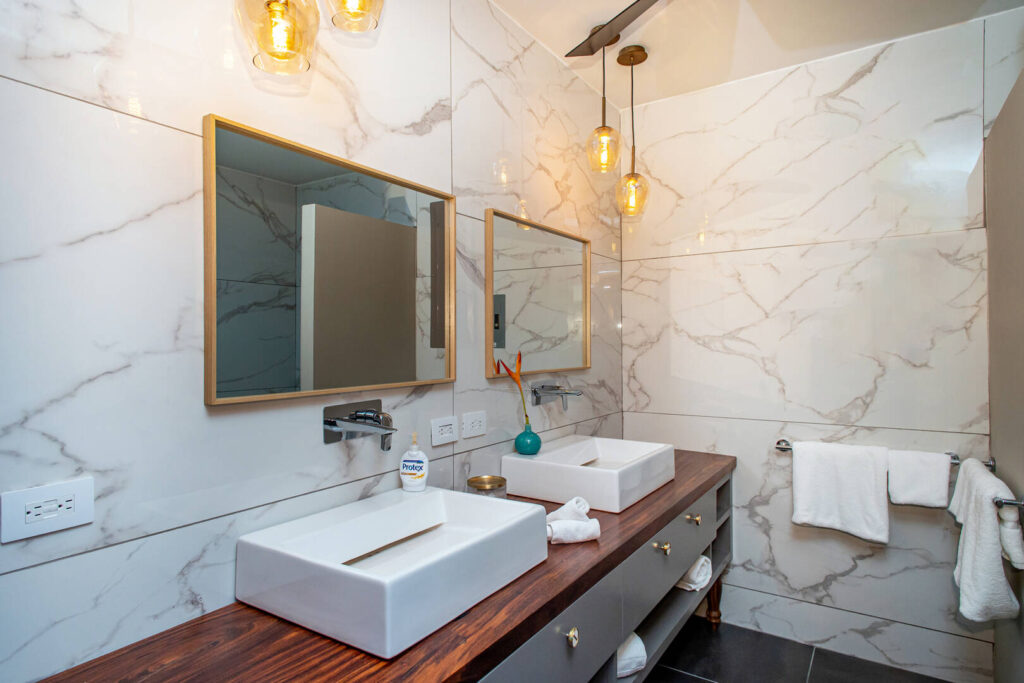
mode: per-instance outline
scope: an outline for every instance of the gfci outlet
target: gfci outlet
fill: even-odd
[[[467,438],[485,435],[487,430],[486,411],[476,411],[462,414],[462,437]]]
[[[431,420],[431,442],[433,446],[437,446],[455,442],[459,437],[457,424],[457,420],[455,416],[447,416],[449,417],[436,418]]]
[[[0,493],[0,542],[6,543],[90,523],[94,520],[94,481],[91,477],[37,487]]]

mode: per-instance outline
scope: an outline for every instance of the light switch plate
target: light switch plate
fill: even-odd
[[[475,411],[462,414],[462,437],[467,438],[485,435],[487,430],[486,411]]]
[[[433,446],[439,446],[457,441],[459,437],[458,431],[457,420],[456,416],[447,416],[449,417],[436,418],[431,420],[431,442]]]
[[[0,542],[6,543],[90,523],[94,520],[94,481],[92,476],[38,487],[0,493]]]

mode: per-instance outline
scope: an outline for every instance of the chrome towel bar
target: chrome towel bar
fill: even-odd
[[[792,447],[791,442],[786,439],[781,439],[777,441],[775,446],[776,450],[783,452],[792,452]],[[950,458],[952,466],[958,466],[962,463],[959,455],[953,452],[945,452]],[[982,463],[994,473],[996,470],[996,462],[992,458]],[[1024,505],[1017,501],[1011,501],[1006,504],[1011,504],[1015,503],[1024,506]]]

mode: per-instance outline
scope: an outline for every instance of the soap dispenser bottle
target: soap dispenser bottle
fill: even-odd
[[[410,449],[402,457],[399,473],[404,491],[418,492],[425,490],[429,464],[428,458],[417,446],[417,434],[413,432]]]

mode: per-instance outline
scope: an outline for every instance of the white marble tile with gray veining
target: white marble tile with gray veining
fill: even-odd
[[[980,640],[952,635],[891,620],[881,619],[727,585],[723,589],[722,605],[723,621],[871,661],[956,683],[992,683],[992,644]]]
[[[774,449],[777,439],[825,441],[937,452],[954,451],[965,457],[988,458],[988,435],[818,425],[789,422],[628,413],[624,415],[625,438],[669,442],[682,449],[731,454],[738,458],[733,487],[733,563],[726,580],[729,584],[941,631],[991,641],[991,628],[957,619],[958,594],[952,582],[959,532],[951,516],[943,509],[902,506],[890,506],[891,541],[888,545],[873,544],[837,531],[792,525],[792,456]]]
[[[164,5],[118,0],[103,2],[54,1],[45,3],[15,2],[5,5],[5,20],[0,26],[0,74],[128,114],[199,134],[203,115],[213,113],[442,190],[449,190],[451,134],[449,4],[446,0],[390,4],[382,19],[381,29],[368,38],[347,35],[331,28],[330,17],[323,13],[311,70],[300,76],[281,80],[253,68],[232,3],[182,0],[170,12]]]
[[[982,147],[982,22],[971,22],[648,104],[637,110],[638,168],[653,183],[648,208],[640,219],[623,219],[624,257],[631,259],[946,231],[983,226]]]
[[[0,290],[33,293],[32,297],[3,297],[0,302],[6,333],[0,336],[4,377],[20,389],[0,396],[0,490],[12,490],[90,474],[96,478],[96,522],[0,547],[0,573],[396,469],[404,447],[383,454],[374,438],[324,445],[322,435],[322,406],[379,397],[399,428],[395,444],[406,444],[412,431],[428,434],[430,417],[451,413],[452,391],[448,385],[349,394],[261,404],[207,408],[203,403],[203,241],[201,141],[194,136],[9,81],[0,81],[0,98],[11,105],[0,110],[0,121],[10,133],[2,142],[5,158],[23,170],[1,189],[8,231],[0,249]],[[59,138],[65,152],[82,164],[55,164],[32,143],[65,130],[75,134]],[[432,459],[452,454],[453,446],[424,447]],[[52,201],[53,186],[61,187],[61,202]]]
[[[1024,8],[1018,8],[989,17],[984,20],[984,123],[986,136],[995,121],[1008,95],[1019,78],[1024,67]]]
[[[453,139],[453,183],[460,213],[482,219],[487,207],[518,214],[522,202],[530,219],[592,239],[594,252],[617,259],[619,255],[619,222],[614,203],[615,173],[595,174],[589,170],[583,145],[592,128],[600,124],[600,96],[529,35],[487,0],[454,0],[452,7],[452,124],[457,133]],[[617,125],[617,112],[610,111],[611,125]]]
[[[988,433],[986,240],[983,229],[929,235],[625,262],[623,276],[625,410],[637,411]]]

